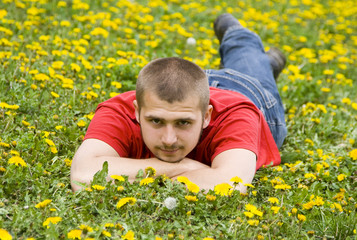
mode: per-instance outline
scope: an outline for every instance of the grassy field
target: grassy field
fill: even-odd
[[[167,1],[91,0],[56,1],[44,0],[1,0],[0,5],[0,239],[226,239],[356,239],[357,208],[357,85],[356,81],[357,37],[357,2],[352,0],[341,1],[323,0],[278,0],[204,1],[171,0]],[[105,168],[97,174],[91,187],[76,193],[71,192],[69,177],[71,161],[76,149],[80,144],[98,103],[127,90],[134,89],[138,71],[150,60],[158,57],[177,56],[189,59],[204,68],[218,68],[220,59],[218,52],[219,42],[214,36],[212,23],[218,14],[230,12],[246,26],[260,35],[266,48],[277,46],[288,56],[287,66],[277,83],[285,106],[289,134],[281,150],[283,164],[259,170],[247,195],[241,195],[234,187],[234,181],[229,183],[233,188],[222,185],[207,194],[198,191],[192,183],[173,182],[163,176],[153,177],[152,169],[138,173],[138,181],[132,185],[120,176],[113,176],[116,180],[111,184],[105,181]],[[185,43],[189,37],[196,39],[196,46]]]

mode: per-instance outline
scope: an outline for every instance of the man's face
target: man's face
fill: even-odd
[[[159,99],[157,95],[148,90],[144,95],[144,106],[141,106],[140,113],[136,101],[133,102],[136,110],[136,117],[141,126],[141,134],[146,145],[155,156],[159,159],[166,162],[177,162],[185,158],[187,154],[191,152],[197,144],[203,128],[207,127],[210,121],[212,109],[211,104],[208,108],[207,112],[202,117],[202,112],[199,106],[199,98],[196,96],[189,96],[185,101],[170,103]]]

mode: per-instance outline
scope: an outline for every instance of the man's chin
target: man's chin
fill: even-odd
[[[169,163],[177,163],[183,160],[185,158],[163,158],[159,156],[156,156],[156,158],[157,158],[161,161]]]

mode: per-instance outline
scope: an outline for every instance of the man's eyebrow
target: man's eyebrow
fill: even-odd
[[[166,119],[153,115],[148,115],[143,117],[146,119],[153,119],[164,120]],[[173,120],[176,121],[194,121],[196,120],[190,117],[185,117],[187,118],[180,118]]]

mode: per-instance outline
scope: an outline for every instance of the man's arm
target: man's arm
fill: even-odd
[[[104,162],[108,161],[108,175],[127,175],[129,178],[129,182],[135,180],[135,177],[140,169],[144,170],[147,167],[152,167],[157,171],[157,175],[165,174],[169,177],[177,176],[190,171],[201,169],[210,168],[207,166],[194,160],[185,159],[177,163],[169,163],[161,161],[157,158],[141,159],[121,158],[116,151],[111,146],[104,142],[96,139],[86,139],[81,145],[77,151],[73,159],[71,169],[71,184],[74,191],[81,189],[81,187],[74,183],[77,182],[88,184],[93,180],[95,173],[101,170]]]
[[[255,174],[256,170],[256,157],[255,153],[245,149],[231,149],[223,152],[217,155],[214,159],[210,168],[199,169],[195,170],[190,170],[180,175],[182,176],[186,176],[189,180],[193,182],[203,189],[214,189],[214,186],[221,183],[228,183],[233,184],[230,181],[231,178],[237,176],[242,179],[244,184],[251,183]],[[242,193],[245,193],[247,188],[241,183],[238,188]]]

